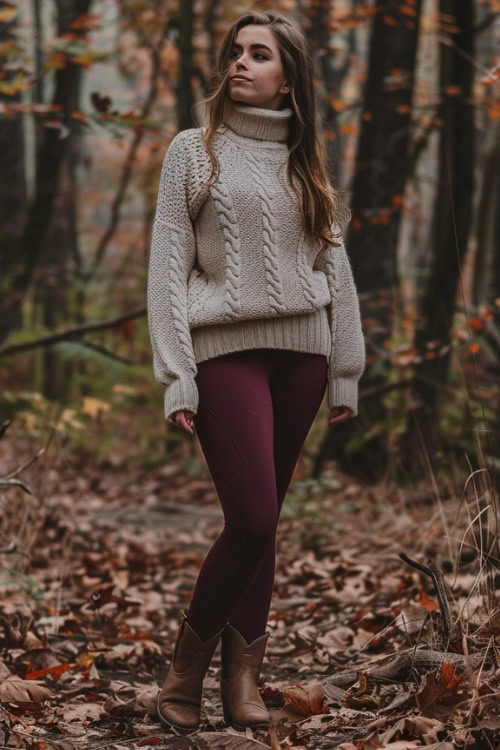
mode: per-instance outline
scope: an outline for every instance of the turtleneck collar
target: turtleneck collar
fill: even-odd
[[[225,101],[223,122],[233,131],[241,136],[261,140],[282,142],[287,140],[289,129],[289,123],[293,110],[289,107],[279,110],[265,109],[234,102],[228,95]]]

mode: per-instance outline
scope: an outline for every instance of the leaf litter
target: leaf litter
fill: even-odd
[[[218,646],[204,682],[202,720],[198,730],[187,737],[161,726],[155,714],[155,697],[168,669],[181,610],[188,605],[200,565],[222,528],[222,515],[209,474],[193,472],[182,459],[154,469],[121,465],[120,461],[93,460],[58,448],[23,470],[23,487],[3,486],[0,555],[0,746],[33,750],[126,749],[145,747],[254,749],[337,748],[344,750],[431,748],[437,750],[499,748],[500,736],[498,645],[500,641],[499,570],[494,557],[473,542],[484,529],[474,528],[474,497],[457,513],[460,503],[452,494],[434,506],[404,492],[356,485],[334,471],[336,481],[319,483],[313,496],[302,490],[300,461],[290,491],[292,509],[279,520],[275,586],[268,624],[271,636],[264,660],[259,690],[271,714],[271,727],[240,731],[224,724],[218,688],[220,659]],[[12,441],[1,440],[0,477],[29,459],[29,444],[18,434]],[[442,572],[447,611],[431,579],[399,557],[403,553]]]

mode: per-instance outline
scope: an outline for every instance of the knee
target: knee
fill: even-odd
[[[264,517],[248,519],[238,527],[238,536],[241,541],[242,546],[248,549],[250,548],[258,554],[260,554],[271,544],[276,532],[277,518],[273,515],[269,515]]]

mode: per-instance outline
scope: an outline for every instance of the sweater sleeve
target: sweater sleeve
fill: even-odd
[[[334,237],[340,242],[340,246],[327,248],[318,254],[314,266],[326,274],[331,295],[331,301],[327,307],[332,338],[332,344],[328,367],[328,404],[330,409],[337,406],[346,406],[351,408],[354,417],[358,415],[358,382],[365,369],[366,361],[365,345],[361,322],[360,305],[349,259],[347,254],[340,228]]]
[[[164,158],[160,180],[155,217],[153,226],[147,285],[148,322],[152,347],[154,375],[159,382],[166,386],[164,401],[166,419],[172,422],[173,413],[182,408],[197,413],[199,398],[195,377],[197,370],[188,320],[187,282],[196,257],[196,242],[188,204],[188,156],[182,130],[171,141]]]

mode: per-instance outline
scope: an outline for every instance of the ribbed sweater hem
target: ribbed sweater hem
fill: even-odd
[[[331,349],[331,334],[326,307],[322,307],[312,313],[242,321],[224,324],[200,326],[191,331],[195,361],[198,363],[227,353],[258,348],[283,349],[320,354],[329,357]]]

